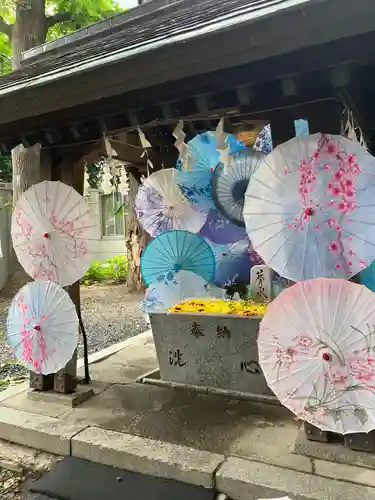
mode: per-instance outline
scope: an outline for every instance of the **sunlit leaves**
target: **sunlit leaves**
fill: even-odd
[[[72,13],[72,20],[64,23],[57,24],[49,29],[47,36],[47,40],[49,40],[64,36],[76,30],[121,12],[123,9],[119,8],[116,0],[46,0],[46,15],[50,16],[57,13]],[[9,72],[11,68],[9,39],[6,35],[0,33],[0,75]],[[0,18],[2,18],[8,23],[14,23],[16,0],[0,0]]]
[[[107,17],[109,17],[121,11],[114,0],[59,0],[57,1],[48,1],[48,13],[52,14],[65,12],[72,13],[72,21],[56,25],[50,29],[47,35],[48,40],[64,36],[76,30],[84,27]]]
[[[0,182],[11,182],[12,180],[12,167],[11,160],[10,156],[4,156],[1,152],[0,155]]]

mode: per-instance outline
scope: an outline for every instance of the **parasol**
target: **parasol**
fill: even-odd
[[[357,143],[340,136],[316,134],[304,137],[297,137],[281,145],[265,158],[252,177],[245,196],[244,217],[248,234],[254,248],[269,266],[282,276],[294,281],[309,279],[315,277],[334,277],[349,278],[368,266],[375,256],[375,232],[372,227],[375,216],[375,159]]]
[[[187,143],[188,153],[188,164],[185,170],[179,161],[176,168],[178,168],[177,181],[184,195],[193,203],[211,208],[215,207],[214,206],[211,193],[211,185],[212,175],[220,160],[220,154],[217,149],[217,141],[215,132],[209,131],[196,136]],[[243,144],[232,135],[228,134],[226,138],[229,146],[229,154],[233,155],[246,148]]]
[[[52,282],[36,281],[26,285],[17,293],[10,306],[7,323],[7,339],[16,357],[32,371],[46,375],[57,372],[65,366],[72,357],[78,342],[79,321],[76,313],[76,309],[68,294],[58,285]]]
[[[246,238],[246,233],[245,228],[239,226],[233,223],[220,213],[218,210],[212,209],[209,213],[206,221],[200,232],[200,235],[215,243],[224,244],[234,243],[242,239]]]
[[[220,212],[233,222],[238,225],[244,226],[243,209],[245,193],[251,177],[265,156],[259,153],[250,153],[245,151],[235,155],[230,164],[230,168],[225,173],[221,167],[216,169],[212,179],[212,196],[215,203]]]
[[[254,147],[254,150],[260,152],[264,154],[270,154],[273,148],[272,142],[271,127],[271,126],[268,124],[263,127],[256,139]]]
[[[186,271],[179,271],[173,275],[172,280],[158,280],[151,283],[146,292],[145,298],[142,304],[142,310],[147,313],[166,312],[176,304],[184,300],[195,298],[211,297],[211,286],[200,276],[194,273]]]
[[[206,220],[208,211],[194,210],[189,202],[183,194],[176,182],[176,169],[172,168],[170,169],[163,169],[152,174],[144,180],[138,191],[135,202],[135,209],[138,219],[145,230],[153,237],[168,230],[175,229],[181,230],[185,229],[194,232],[199,232]]]
[[[360,273],[359,274],[360,283],[367,287],[368,288],[373,292],[375,292],[375,260],[369,267],[365,269]]]
[[[365,287],[340,279],[320,278],[298,283],[285,290],[270,304],[261,325],[258,341],[259,361],[269,386],[283,404],[301,418],[323,430],[344,434],[370,431],[375,429],[375,295]]]
[[[218,286],[228,286],[236,283],[249,284],[250,280],[250,272],[252,265],[248,251],[249,243],[247,238],[233,244],[225,245],[210,243],[210,245],[215,256],[216,265],[215,268],[215,276],[213,282]]]
[[[197,235],[186,231],[173,230],[161,234],[152,240],[146,247],[141,256],[141,262],[140,267],[143,280],[147,286],[156,280],[162,280],[169,281],[173,280],[175,273],[179,271],[189,271],[197,274],[209,283],[212,279],[215,271],[215,259],[212,251],[209,245],[204,239]]]
[[[89,207],[85,199],[72,188],[60,182],[43,181],[27,190],[17,202],[13,216],[11,230],[14,249],[20,263],[27,273],[35,279],[50,280],[64,286],[72,284],[81,278],[89,267],[94,257],[99,228],[95,224]]]

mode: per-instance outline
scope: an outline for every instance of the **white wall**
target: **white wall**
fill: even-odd
[[[97,248],[97,253],[94,260],[102,260],[124,254],[126,251],[125,237],[108,237],[102,236],[101,206],[100,205],[100,192],[97,190],[90,190],[90,194],[87,199],[98,227],[97,234],[98,241]]]

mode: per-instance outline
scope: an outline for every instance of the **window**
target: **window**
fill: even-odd
[[[119,193],[111,193],[110,195],[101,195],[101,205],[102,227],[102,236],[104,237],[125,236],[126,232],[127,205],[127,201],[126,197]]]

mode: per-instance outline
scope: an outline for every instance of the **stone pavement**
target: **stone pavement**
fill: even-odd
[[[214,488],[235,500],[251,500],[289,496],[293,500],[345,500],[363,498],[375,500],[375,461],[370,454],[350,452],[336,445],[318,457],[302,443],[298,424],[290,413],[281,406],[269,405],[173,388],[138,384],[135,379],[158,366],[150,331],[91,357],[92,388],[95,395],[88,400],[84,387],[76,398],[43,393],[38,395],[28,392],[27,385],[15,387],[0,393],[0,439],[6,440],[60,455],[71,456],[156,477],[166,478],[208,488]],[[296,450],[311,456],[292,453],[297,440]]]

